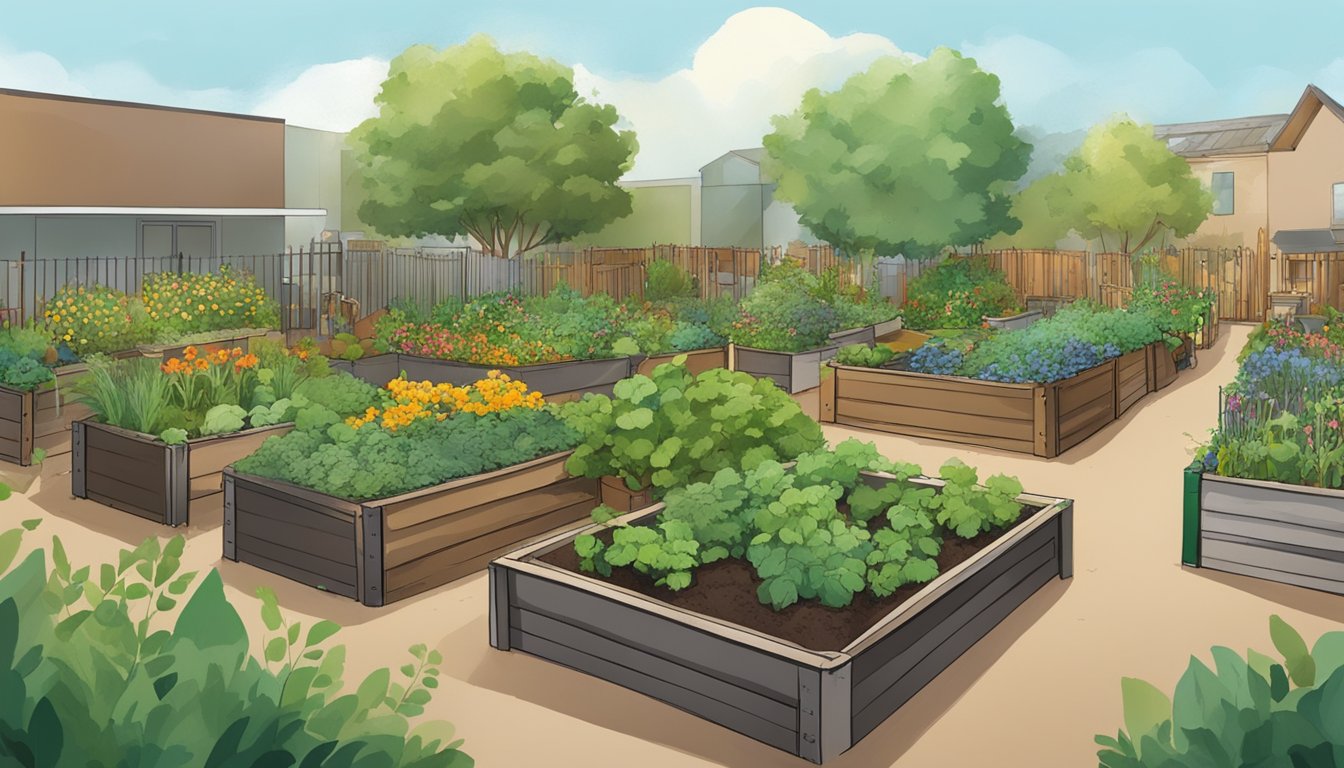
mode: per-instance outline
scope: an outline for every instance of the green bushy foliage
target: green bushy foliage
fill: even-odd
[[[657,259],[647,264],[643,298],[651,302],[660,302],[677,298],[687,298],[695,296],[697,291],[694,279],[688,271],[665,259]]]
[[[594,394],[561,406],[562,418],[580,434],[580,443],[566,465],[571,474],[589,477],[618,476],[633,490],[651,487],[659,494],[669,488],[707,479],[723,468],[747,470],[766,460],[787,460],[824,444],[820,426],[803,412],[796,402],[772,383],[744,373],[715,369],[693,377],[683,364],[669,363],[658,366],[650,377],[639,375],[617,382],[612,397]]]
[[[838,350],[835,358],[836,362],[842,365],[861,367],[876,368],[883,366],[894,358],[895,352],[889,347],[885,345],[870,346],[865,344],[846,345]]]
[[[763,269],[758,286],[741,302],[739,315],[728,332],[732,341],[741,346],[777,351],[794,352],[817,348],[826,344],[830,333],[892,319],[898,314],[896,308],[874,293],[869,301],[861,301],[837,287],[834,274],[819,277],[810,273],[797,262],[785,261]]]
[[[1324,633],[1309,650],[1302,636],[1278,616],[1270,617],[1269,632],[1278,657],[1248,649],[1244,656],[1229,647],[1212,647],[1213,668],[1194,656],[1171,697],[1146,681],[1125,677],[1121,682],[1124,727],[1115,736],[1097,735],[1101,768],[1175,768],[1179,766],[1263,766],[1267,768],[1327,768],[1341,765],[1344,758],[1344,631]]]
[[[114,562],[79,567],[71,563],[59,539],[53,539],[49,552],[39,547],[11,569],[23,529],[0,534],[0,753],[5,764],[52,768],[125,765],[202,766],[322,765],[331,768],[469,768],[472,764],[445,721],[417,721],[436,686],[441,655],[417,645],[398,679],[386,668],[375,671],[351,690],[344,682],[345,648],[330,641],[340,628],[327,620],[304,625],[282,614],[270,589],[260,589],[262,619],[269,635],[262,660],[252,656],[244,623],[227,599],[217,570],[201,578],[180,569],[185,540],[179,536],[162,544],[156,537],[120,554]]]
[[[951,258],[931,269],[925,270],[907,284],[905,305],[900,309],[906,327],[916,330],[980,327],[985,316],[996,317],[1014,314],[1019,310],[1015,293],[1002,272],[993,268],[986,258]]]
[[[483,415],[460,413],[444,420],[422,419],[395,431],[371,428],[356,429],[327,415],[306,410],[299,413],[294,430],[285,435],[268,438],[257,451],[234,465],[239,472],[280,480],[348,500],[362,501],[390,496],[509,466],[574,447],[577,435],[550,411],[521,408]]]
[[[760,580],[757,599],[779,611],[800,600],[816,600],[830,607],[846,607],[858,593],[868,590],[876,597],[886,597],[905,584],[928,582],[938,575],[937,559],[945,536],[971,537],[1015,523],[1021,513],[1019,482],[999,475],[978,486],[976,471],[953,459],[942,467],[942,488],[912,481],[921,474],[918,466],[886,460],[872,444],[848,439],[831,450],[823,448],[799,454],[791,467],[769,458],[748,469],[721,468],[708,479],[679,486],[666,493],[663,510],[652,525],[611,527],[609,546],[595,534],[577,536],[575,546],[582,569],[609,577],[613,568],[629,567],[674,591],[691,586],[696,567],[727,558],[749,561]],[[872,486],[863,476],[864,471],[890,473],[890,481]]]

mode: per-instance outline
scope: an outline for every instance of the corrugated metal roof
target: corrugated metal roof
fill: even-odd
[[[1187,157],[1198,157],[1265,152],[1290,117],[1286,114],[1270,115],[1188,123],[1158,125],[1154,127],[1155,136],[1167,142],[1169,148],[1176,154]]]

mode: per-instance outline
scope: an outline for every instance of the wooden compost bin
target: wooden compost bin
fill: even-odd
[[[283,424],[246,430],[236,433],[196,438],[177,445],[168,445],[149,435],[83,419],[71,425],[73,450],[71,476],[72,494],[169,526],[189,524],[191,502],[221,492],[221,474],[228,465],[255,452],[266,438],[288,432],[293,424]]]
[[[831,334],[829,343],[823,347],[797,352],[784,352],[752,348],[729,344],[729,364],[732,370],[746,372],[758,378],[769,378],[791,395],[818,387],[820,383],[820,364],[833,359],[841,347],[853,344],[874,344],[877,337],[876,326],[867,326]],[[895,329],[900,330],[898,320]],[[885,335],[895,331],[886,331]]]
[[[1239,574],[1344,595],[1344,491],[1198,473],[1198,468],[1192,468],[1193,492],[1188,481],[1185,515],[1183,561],[1188,565]]]
[[[685,610],[593,577],[572,572],[540,560],[545,553],[571,545],[577,534],[598,530],[598,525],[566,533],[520,549],[490,564],[490,641],[493,648],[529,653],[644,694],[818,764],[854,746],[1047,583],[1072,576],[1072,501],[1024,494],[1019,500],[1043,508],[1008,534],[934,580],[843,649],[815,651],[736,624]],[[658,505],[619,518],[626,524],[649,523],[662,507]],[[869,482],[885,482],[890,476],[871,473]]]
[[[682,353],[672,353],[656,355],[640,358],[635,358],[636,362],[633,373],[649,376],[657,366],[671,362],[680,355],[686,355],[686,367],[693,376],[712,369],[728,367],[728,355],[727,346],[690,351]]]
[[[34,448],[40,448],[50,457],[69,453],[71,449],[71,423],[90,416],[87,406],[69,401],[74,383],[87,372],[87,365],[75,364],[56,369],[54,383],[49,382],[32,391],[23,391],[0,386],[0,459],[24,466],[31,466]]]
[[[494,557],[534,537],[587,518],[596,504],[597,480],[568,477],[563,466],[570,452],[564,452],[472,477],[464,478],[390,498],[363,502],[348,501],[283,482],[237,473],[230,468],[224,472],[224,556],[314,587],[359,600],[365,605],[378,606],[404,599],[478,571]]]
[[[932,438],[1053,458],[1073,447],[1117,419],[1150,390],[1148,368],[1151,352],[1145,347],[1065,379],[1045,384],[996,382],[887,369],[844,366],[832,362],[833,375],[827,377],[821,393],[820,412],[822,421],[904,435]]]
[[[465,385],[486,377],[489,370],[498,370],[524,382],[532,390],[541,392],[549,401],[556,402],[577,399],[587,392],[611,394],[614,383],[631,375],[635,361],[630,357],[590,360],[575,360],[528,366],[490,366],[390,353],[361,359],[352,362],[332,361],[332,367],[342,369],[376,386],[384,386],[404,371],[409,380]]]
[[[172,344],[142,345],[137,348],[142,354],[148,357],[165,359],[180,358],[187,346],[193,346],[203,353],[215,352],[221,349],[230,350],[236,347],[241,348],[245,351],[249,350],[251,342],[255,339],[271,339],[277,341],[284,341],[282,332],[263,329],[237,329],[235,330],[221,331],[217,337],[210,340],[184,344]]]

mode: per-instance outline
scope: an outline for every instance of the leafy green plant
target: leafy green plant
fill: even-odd
[[[248,412],[238,405],[226,403],[214,406],[206,412],[200,431],[202,435],[230,434],[244,429]]]
[[[418,645],[411,650],[416,661],[404,683],[392,683],[388,669],[376,670],[350,693],[343,683],[345,648],[329,644],[339,627],[320,620],[307,629],[281,615],[272,595],[263,590],[262,619],[273,636],[266,644],[265,664],[251,656],[244,623],[226,599],[218,571],[203,577],[181,570],[182,536],[161,545],[157,538],[120,553],[115,562],[74,567],[58,539],[53,539],[49,554],[39,547],[11,569],[23,529],[0,534],[0,756],[9,764],[53,767],[134,764],[219,766],[306,765],[352,768],[431,766],[466,768],[472,764],[446,722],[413,722],[428,701],[440,658]],[[23,528],[32,531],[38,521],[26,521]]]
[[[1020,516],[1023,506],[1003,496],[1021,488],[1017,480],[998,475],[978,487],[976,471],[955,460],[944,465],[942,487],[915,481],[921,470],[913,464],[891,462],[880,455],[872,444],[849,439],[830,449],[821,448],[798,455],[791,467],[769,458],[744,471],[725,466],[707,480],[672,488],[664,498],[664,507],[653,524],[611,527],[609,544],[601,534],[582,534],[574,542],[581,569],[609,577],[613,568],[628,567],[653,579],[656,585],[679,591],[692,585],[696,567],[727,558],[749,561],[760,580],[757,599],[779,611],[800,600],[816,600],[829,607],[846,607],[865,588],[877,597],[886,597],[905,584],[926,582],[938,576],[937,558],[945,535],[971,536],[1012,525]],[[869,481],[864,472],[886,473],[888,479]]]
[[[707,479],[723,468],[747,470],[766,460],[786,460],[825,444],[818,424],[804,413],[796,402],[772,383],[744,373],[715,369],[692,376],[683,363],[660,364],[650,376],[637,375],[616,383],[612,397],[597,395],[560,406],[563,420],[580,435],[580,442],[565,466],[572,475],[589,477],[618,476],[632,491],[650,487],[659,495],[675,486]]]
[[[163,415],[171,402],[172,392],[169,378],[160,371],[158,363],[145,357],[115,362],[104,361],[91,363],[89,372],[74,385],[73,399],[87,405],[97,421],[149,434],[156,434],[164,428]]]
[[[917,330],[980,327],[984,317],[998,317],[1014,314],[1020,309],[1015,292],[1002,272],[993,268],[987,259],[982,257],[966,258],[950,258],[934,267],[923,271],[907,284],[906,299],[901,311],[905,327]]]
[[[881,367],[892,360],[895,355],[895,351],[885,345],[877,345],[855,344],[842,347],[837,351],[835,359],[838,364],[849,366],[876,368]]]
[[[1126,677],[1121,680],[1124,727],[1115,736],[1097,735],[1101,768],[1163,768],[1179,766],[1268,766],[1288,768],[1339,766],[1344,750],[1344,631],[1323,634],[1310,649],[1300,634],[1275,614],[1269,621],[1270,636],[1278,658],[1249,649],[1244,656],[1227,647],[1212,648],[1213,668],[1194,656],[1171,697],[1148,682]]]
[[[689,272],[670,261],[663,259],[655,259],[646,265],[646,272],[644,290],[644,299],[653,302],[661,302],[669,299],[694,297],[697,291],[694,279]]]

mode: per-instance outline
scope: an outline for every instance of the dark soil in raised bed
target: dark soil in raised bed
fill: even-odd
[[[802,600],[779,612],[758,600],[757,587],[761,582],[750,563],[744,560],[726,559],[696,569],[691,587],[676,592],[653,584],[652,580],[628,568],[614,569],[611,578],[603,580],[684,609],[745,626],[817,651],[839,651],[926,586],[922,584],[906,585],[886,598],[876,598],[866,591],[857,595],[849,606],[840,609],[827,607],[814,600]],[[1011,528],[984,534],[968,540],[952,535],[946,536],[937,560],[940,574],[945,573],[1009,532]],[[572,545],[564,545],[538,559],[576,573],[582,573]],[[1017,525],[1032,517],[1040,508],[1025,507]],[[610,534],[603,534],[606,543],[610,543]]]

